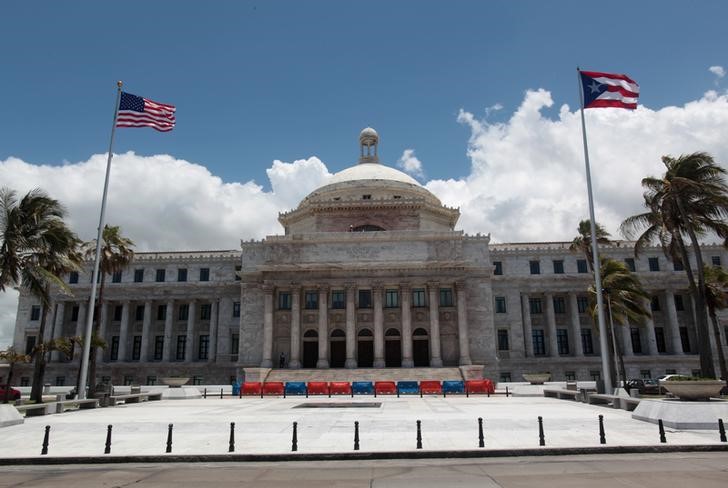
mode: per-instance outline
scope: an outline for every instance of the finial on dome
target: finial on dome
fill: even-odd
[[[370,127],[367,127],[362,130],[359,137],[360,147],[360,158],[359,163],[378,163],[378,147],[379,137],[377,131]]]

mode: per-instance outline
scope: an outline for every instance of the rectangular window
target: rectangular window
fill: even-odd
[[[239,274],[241,272],[242,268],[242,266],[238,265],[236,266],[235,267],[235,281],[241,281],[241,278]]]
[[[569,355],[568,329],[557,329],[557,346],[559,355]]]
[[[426,307],[425,294],[425,289],[412,289],[412,307]]]
[[[38,305],[34,305],[31,307],[30,320],[33,321],[38,321],[40,318],[41,307]]]
[[[601,378],[601,374],[599,370],[590,370],[590,372],[589,373],[592,381],[599,381]]]
[[[674,300],[676,311],[685,311],[683,297],[682,295],[674,295]]]
[[[71,320],[72,322],[76,322],[78,321],[79,313],[79,306],[73,306],[71,316]]]
[[[335,290],[331,292],[331,309],[344,309],[346,306],[346,292],[343,290]]]
[[[69,273],[69,284],[77,284],[79,280],[79,273],[75,271],[73,271]]]
[[[494,275],[503,275],[503,266],[501,261],[495,261],[493,262],[494,266]]]
[[[112,283],[121,283],[122,279],[122,271],[117,271],[112,274]]]
[[[385,292],[385,308],[395,308],[399,307],[398,293],[398,289],[386,289]]]
[[[680,336],[683,352],[688,353],[690,352],[690,342],[689,335],[687,327],[679,327]]]
[[[591,329],[585,328],[581,328],[581,336],[583,352],[585,354],[594,354],[593,344],[592,337],[592,333]]]
[[[655,272],[660,270],[659,263],[659,258],[655,257],[650,257],[649,259],[648,257],[649,269],[650,271]]]
[[[542,329],[532,329],[532,338],[534,354],[536,356],[541,356],[545,355],[545,351],[544,332]]]
[[[203,379],[205,379],[201,376],[195,375],[192,379],[192,384],[195,385],[202,385],[203,383]]]
[[[563,374],[565,375],[565,380],[568,381],[576,381],[576,375],[575,371],[567,371]]]
[[[626,265],[630,272],[636,272],[635,262],[634,258],[625,258],[624,261]]]
[[[642,353],[641,338],[640,332],[639,328],[635,327],[631,327],[630,330],[631,340],[633,353],[640,354]]]
[[[55,386],[65,386],[65,376],[57,376],[55,379]]]
[[[664,331],[664,327],[655,327],[655,335],[656,345],[658,353],[666,353],[666,344]]]
[[[577,299],[577,306],[579,314],[583,314],[587,313],[589,306],[589,302],[588,297],[582,296],[578,296]]]
[[[164,340],[164,336],[155,336],[154,349],[154,360],[161,361],[163,356]]]
[[[542,312],[542,303],[540,298],[529,298],[530,313],[533,314],[541,314]]]
[[[135,381],[135,377],[131,375],[125,375],[123,380],[123,384],[126,386],[133,385]]]
[[[318,309],[318,291],[306,291],[304,295],[304,305],[305,309],[314,310]]]
[[[712,256],[711,258],[711,262],[713,266],[721,267],[721,257],[719,256]]]
[[[177,337],[176,352],[176,360],[181,361],[185,359],[186,345],[186,335],[180,335]]]
[[[506,297],[495,297],[495,309],[496,313],[500,313],[502,314],[507,313],[506,306]]]
[[[25,355],[30,355],[33,353],[36,343],[36,336],[28,336],[26,339]]]
[[[564,274],[564,261],[562,260],[554,260],[553,262],[553,266],[554,274]]]
[[[231,336],[231,361],[235,363],[238,359],[239,345],[239,334],[237,333],[232,333]]]
[[[185,268],[179,268],[178,271],[177,281],[180,282],[186,282],[187,280],[187,269]]]
[[[641,378],[644,379],[650,379],[652,378],[651,374],[651,370],[647,369],[641,369],[640,372]]]
[[[142,336],[138,335],[133,336],[132,353],[132,360],[136,361],[140,360],[141,354]]]
[[[651,299],[651,304],[650,304],[652,312],[653,311],[659,311],[661,310],[660,305],[660,301],[658,296],[653,296]]]
[[[114,361],[118,360],[119,344],[119,340],[120,340],[119,336],[112,336],[111,340],[110,355],[110,361]]]
[[[204,282],[205,282],[209,281],[210,269],[208,268],[200,268],[199,279],[199,281]]]
[[[667,375],[672,374],[677,374],[677,373],[676,369],[673,369],[669,368],[665,370],[665,374]]]
[[[678,260],[679,259],[674,259],[673,262],[673,267],[674,271],[684,271],[684,267],[682,261]]]
[[[202,304],[200,307],[200,320],[210,320],[211,318],[211,304],[207,303],[209,304]]]
[[[291,296],[290,292],[278,292],[278,310],[291,310]]]
[[[500,375],[500,382],[511,382],[511,373],[509,372],[501,372]]]
[[[135,269],[134,274],[134,282],[137,283],[143,282],[144,276],[144,269]]]
[[[178,314],[178,320],[183,321],[188,320],[189,314],[189,304],[181,304],[179,305]]]
[[[554,311],[557,314],[564,314],[565,312],[565,301],[564,297],[553,297],[553,301]]]
[[[207,360],[209,352],[209,335],[200,335],[199,341],[199,345],[198,358],[201,360]]]
[[[155,385],[157,380],[157,377],[155,376],[147,376],[146,379],[146,385]]]
[[[371,290],[358,290],[358,296],[359,308],[366,309],[372,307],[372,299]]]
[[[156,272],[155,281],[158,282],[165,282],[166,274],[166,270],[164,269],[157,269]]]
[[[240,316],[240,302],[233,302],[233,310],[232,314],[233,318],[239,318]]]
[[[159,304],[157,308],[157,320],[159,321],[166,320],[166,305],[162,304]]]
[[[123,306],[121,305],[116,305],[114,308],[113,317],[113,321],[121,321],[122,316],[123,312]]]
[[[498,335],[498,350],[505,351],[509,350],[509,337],[507,329],[499,329],[497,333]]]
[[[144,309],[145,309],[144,305],[137,305],[135,309],[135,320],[138,321],[143,321],[144,317]]]
[[[588,273],[588,268],[587,261],[584,259],[577,259],[577,272],[582,274],[587,273]]]
[[[530,274],[535,275],[540,274],[540,262],[536,260],[531,260],[533,261],[529,261],[530,273]]]
[[[451,288],[440,288],[439,291],[440,298],[439,301],[439,307],[453,307],[453,293]]]

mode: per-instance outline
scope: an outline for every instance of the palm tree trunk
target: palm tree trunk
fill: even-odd
[[[716,346],[718,355],[719,366],[722,379],[725,381],[728,387],[728,367],[726,364],[725,356],[723,352],[723,347],[720,340],[720,336],[719,325],[715,309],[710,306],[710,314]]]
[[[42,403],[43,383],[46,364],[46,355],[43,347],[44,343],[45,330],[50,307],[44,304],[39,328],[39,341],[41,348],[39,351],[34,354],[34,368],[30,399],[38,403]]]
[[[12,380],[15,364],[14,362],[10,362],[9,368],[7,377],[6,386],[3,403],[7,404],[10,393],[11,380]]]
[[[93,326],[92,337],[86,339],[91,341],[89,363],[88,386],[89,384],[88,396],[91,397],[96,394],[96,382],[97,366],[96,357],[98,348],[93,347],[94,342],[91,338],[99,336],[100,330],[100,324],[102,319],[101,314],[102,307],[101,307],[105,285],[105,274],[101,271],[101,277],[98,296],[96,304],[94,304],[95,310],[94,315],[96,319]]]
[[[621,387],[626,389],[627,380],[626,371],[624,360],[624,354],[622,348],[622,342],[623,344],[622,336],[625,332],[624,327],[618,327],[614,330],[618,332],[619,337],[616,341],[616,349],[618,361],[622,383]]]

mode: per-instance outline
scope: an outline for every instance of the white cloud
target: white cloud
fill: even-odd
[[[414,149],[405,149],[402,155],[397,162],[397,166],[404,170],[407,173],[413,176],[420,178],[424,177],[424,174],[421,161],[414,155]]]
[[[726,73],[724,67],[716,65],[717,66],[712,66],[708,68],[710,72],[714,74],[717,77],[716,82],[720,79],[724,77]]]

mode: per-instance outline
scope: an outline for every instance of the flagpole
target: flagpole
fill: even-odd
[[[77,396],[80,400],[86,398],[86,389],[88,366],[91,349],[93,322],[100,261],[100,252],[105,215],[110,173],[115,129],[118,115],[121,90],[123,84],[122,81],[117,81],[117,94],[112,125],[103,192],[97,238],[93,271],[91,292],[86,322],[79,385]],[[90,380],[95,382],[95,377]]]
[[[600,262],[598,254],[598,245],[596,233],[596,226],[593,197],[585,122],[584,111],[584,96],[580,70],[577,66],[578,87],[580,102],[580,106],[584,153],[589,206],[590,220],[591,244],[593,255],[593,267],[595,276],[595,280],[597,304],[598,326],[600,338],[601,361],[605,391],[611,394],[612,386],[609,361],[607,356],[609,351],[604,314]]]

